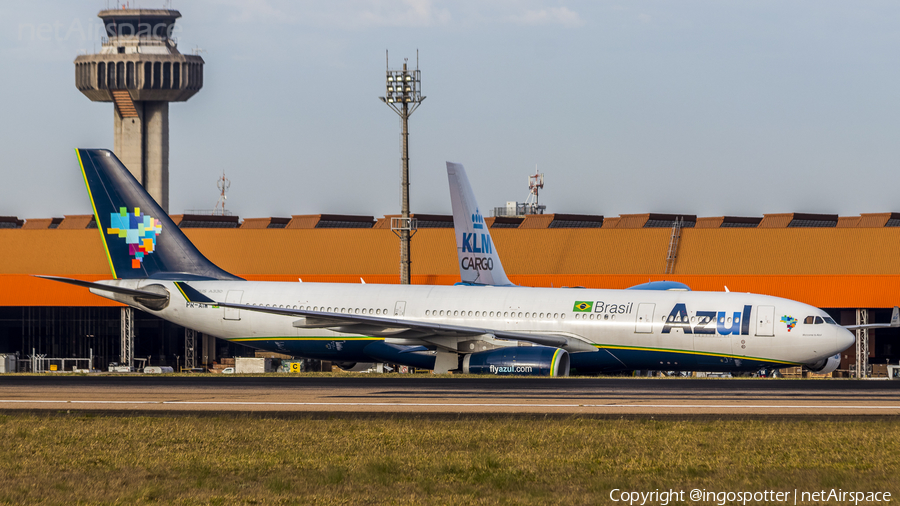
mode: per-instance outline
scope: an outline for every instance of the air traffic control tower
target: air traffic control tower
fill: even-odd
[[[114,152],[135,177],[168,213],[169,195],[169,102],[186,101],[201,89],[203,82],[203,60],[200,56],[180,54],[172,34],[175,22],[182,15],[176,10],[126,9],[102,10],[98,15],[103,21],[105,32],[100,53],[78,56],[75,60],[77,88],[93,102],[114,102]]]

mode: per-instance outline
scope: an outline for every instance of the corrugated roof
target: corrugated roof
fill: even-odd
[[[519,227],[519,229],[546,229],[554,219],[554,214],[536,214],[534,215],[526,215]]]
[[[285,229],[313,229],[318,222],[321,215],[292,215],[291,221],[286,225]]]
[[[858,227],[862,217],[857,216],[855,217],[839,217],[837,223],[837,228],[853,228]]]
[[[632,214],[620,215],[619,219],[615,225],[615,228],[620,229],[636,229],[643,228],[650,217],[650,213],[644,214]]]
[[[863,213],[860,220],[857,225],[860,227],[884,227],[887,222],[892,216],[893,213]]]
[[[752,291],[802,300],[824,307],[890,307],[897,303],[900,280],[900,227],[863,228],[696,228],[683,230],[673,275],[663,276],[671,230],[664,228],[503,229],[494,227],[491,232],[508,274],[514,282],[536,286],[579,286],[622,288],[652,280],[666,279],[685,282],[695,289],[718,289],[727,284],[732,291]],[[187,229],[183,230],[204,254],[227,271],[251,279],[358,282],[360,276],[370,283],[397,282],[399,261],[398,238],[388,229]],[[86,279],[109,278],[105,256],[97,230],[0,229],[0,304],[9,305],[55,305],[68,303],[58,294],[72,295],[72,289],[48,291],[46,282],[29,277],[34,274],[70,276]],[[452,229],[421,229],[411,240],[413,282],[449,284],[459,280],[454,233]],[[75,297],[70,304],[81,305],[86,299]]]
[[[37,230],[0,230],[0,273],[6,274],[91,275],[109,276],[109,268],[97,229],[67,230],[59,229]]]
[[[610,217],[605,219],[602,228],[607,229],[613,229],[617,228],[621,220],[621,217]]]
[[[31,230],[48,229],[52,223],[54,223],[58,218],[49,218],[47,219],[29,219],[22,225],[21,229]],[[62,221],[62,219],[58,219],[60,224]]]
[[[778,213],[776,214],[765,214],[759,225],[759,228],[785,228],[792,221],[794,213]]]
[[[266,229],[271,221],[271,218],[245,218],[241,224],[240,229]]]
[[[508,229],[511,228],[518,228],[524,220],[524,217],[501,216],[497,216],[491,221],[487,225],[492,229],[497,228],[499,229],[504,228]]]
[[[93,215],[65,215],[65,216],[61,223],[59,224],[58,229],[63,230],[84,230],[93,219]]]
[[[695,228],[718,228],[724,222],[724,217],[703,217],[697,219]]]

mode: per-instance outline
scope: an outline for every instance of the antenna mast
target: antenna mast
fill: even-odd
[[[542,214],[546,206],[539,205],[539,192],[544,186],[544,173],[539,173],[536,165],[536,170],[535,174],[528,177],[529,189],[529,195],[525,202],[525,214]]]
[[[212,214],[215,215],[224,216],[228,215],[225,206],[227,197],[226,193],[230,186],[230,180],[225,177],[225,174],[223,170],[222,176],[217,181],[217,187],[220,191],[220,195]]]

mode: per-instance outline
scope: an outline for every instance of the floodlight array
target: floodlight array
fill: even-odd
[[[396,103],[418,103],[422,101],[420,86],[421,88],[420,74],[420,70],[388,70],[386,73],[386,96],[382,99],[391,104]]]

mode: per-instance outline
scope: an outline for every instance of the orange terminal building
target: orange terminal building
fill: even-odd
[[[760,218],[649,214],[610,216],[546,214],[486,219],[510,280],[523,286],[608,288],[620,289],[650,281],[682,281],[694,290],[762,293],[801,301],[827,310],[841,324],[854,324],[862,316],[870,322],[888,322],[892,306],[900,305],[900,213],[880,213],[846,217],[794,213],[766,214]],[[35,274],[63,276],[91,281],[111,278],[92,215],[45,219],[0,218],[0,353],[19,353],[21,358],[33,352],[55,357],[88,356],[88,347],[96,359],[95,368],[119,358],[120,306],[83,289],[36,278]],[[173,220],[211,261],[230,272],[249,280],[366,283],[399,283],[399,241],[390,228],[390,216],[304,215],[240,220],[237,216],[175,215]],[[412,241],[412,283],[452,285],[460,280],[451,215],[417,215],[419,229]],[[150,357],[150,363],[177,366],[184,355],[184,329],[136,310],[135,315],[135,357]],[[868,355],[870,364],[896,363],[900,357],[899,329],[869,330]],[[199,361],[209,363],[221,356],[252,355],[252,349],[206,337]],[[850,369],[857,359],[853,347],[842,354],[841,369]]]

